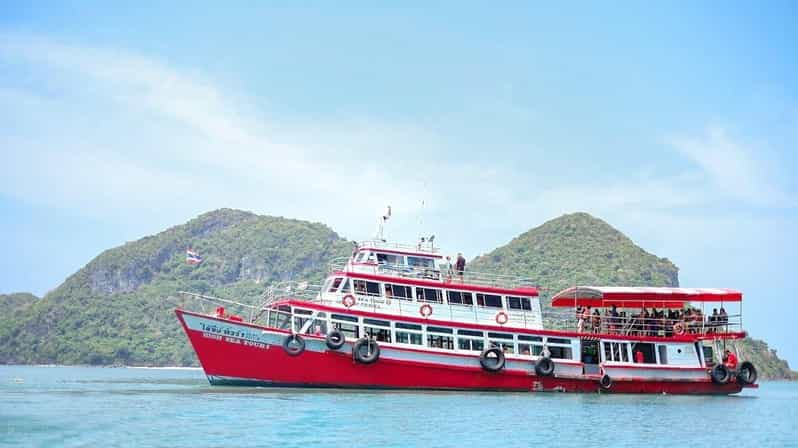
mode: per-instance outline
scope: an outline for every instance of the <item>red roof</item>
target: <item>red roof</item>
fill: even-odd
[[[583,306],[602,307],[615,306],[625,308],[658,307],[663,308],[680,308],[687,302],[742,302],[742,293],[731,289],[707,288],[637,287],[603,287],[579,286],[569,288],[554,295],[552,299],[552,306],[565,307]]]

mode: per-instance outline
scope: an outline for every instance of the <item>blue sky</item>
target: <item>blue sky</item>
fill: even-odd
[[[736,288],[745,291],[745,322],[752,335],[766,339],[797,367],[798,345],[791,343],[792,285],[797,264],[798,194],[796,147],[798,140],[798,37],[795,2],[740,3],[698,2],[652,5],[641,2],[548,6],[506,3],[499,7],[460,2],[395,6],[273,3],[267,6],[139,3],[123,6],[89,2],[38,4],[6,3],[0,15],[0,243],[8,255],[0,261],[0,292],[31,291],[42,295],[105,249],[151,234],[215,208],[230,207],[327,223],[346,238],[361,239],[373,233],[375,212],[390,202],[395,212],[388,235],[405,241],[433,232],[444,247],[474,257],[549,219],[575,211],[588,211],[620,229],[645,249],[676,262],[683,286]]]

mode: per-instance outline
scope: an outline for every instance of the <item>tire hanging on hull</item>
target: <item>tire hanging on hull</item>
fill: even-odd
[[[325,342],[328,348],[332,350],[337,350],[341,348],[346,343],[345,338],[341,331],[335,329],[326,335]]]
[[[553,375],[555,369],[555,365],[551,358],[547,357],[542,357],[535,363],[535,371],[538,376],[542,376],[547,377]]]
[[[496,372],[500,371],[505,367],[506,359],[502,350],[497,347],[492,347],[484,350],[480,355],[480,364],[484,370],[491,372]]]
[[[353,359],[358,363],[367,365],[375,362],[379,359],[380,353],[380,348],[376,341],[374,341],[368,338],[361,338],[353,344],[352,351]]]
[[[296,334],[292,334],[287,336],[286,336],[282,344],[283,350],[290,356],[297,356],[303,353],[305,349],[305,341],[300,335]]]

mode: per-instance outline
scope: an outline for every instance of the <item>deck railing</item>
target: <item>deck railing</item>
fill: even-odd
[[[537,287],[536,283],[531,279],[515,276],[475,271],[467,269],[460,275],[454,268],[442,270],[436,268],[380,263],[360,263],[355,266],[349,265],[349,259],[337,259],[330,263],[330,273],[341,272],[356,272],[390,276],[438,281],[444,286],[448,285],[456,289],[456,284],[466,284],[504,288],[508,289]]]
[[[544,322],[546,327],[554,329],[572,331],[588,334],[614,334],[626,336],[656,336],[667,337],[691,334],[711,336],[729,333],[737,333],[742,331],[742,314],[731,314],[720,320],[711,320],[693,316],[674,318],[663,317],[655,318],[643,318],[635,316],[608,316],[603,314],[599,316],[591,315],[590,319],[583,320],[574,316],[573,312],[555,312],[544,313]]]
[[[358,244],[358,248],[365,248],[382,249],[415,252],[433,254],[439,253],[440,249],[433,246],[431,242],[426,241],[415,244],[409,244],[383,241],[379,240],[367,240]]]

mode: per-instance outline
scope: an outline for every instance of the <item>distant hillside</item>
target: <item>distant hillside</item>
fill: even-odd
[[[26,294],[0,295],[0,363],[38,363],[119,365],[197,365],[196,358],[173,313],[175,302],[168,300],[180,290],[188,290],[255,303],[262,295],[268,284],[284,280],[298,279],[321,282],[331,259],[350,255],[352,246],[325,225],[277,217],[261,216],[242,211],[223,209],[204,214],[186,223],[103,252],[42,299]],[[544,287],[544,307],[552,293],[574,284],[678,286],[678,268],[668,260],[646,252],[608,224],[585,213],[576,213],[552,220],[515,238],[507,244],[469,263],[468,269],[520,274],[534,279]],[[765,378],[787,378],[792,374],[786,364],[763,341],[749,340],[743,346],[744,357],[753,360]],[[185,264],[185,250],[188,246],[199,252],[204,261],[198,267]]]
[[[0,294],[0,316],[7,316],[15,314],[23,310],[36,302],[39,298],[32,294],[22,292],[24,293]]]
[[[351,254],[351,244],[324,225],[276,217],[260,216],[246,212],[224,209],[204,214],[184,224],[104,252],[42,299],[18,311],[11,325],[0,325],[0,363],[119,364],[150,365],[194,365],[196,360],[174,316],[174,304],[165,299],[183,289],[253,301],[260,297],[268,283],[291,279],[321,280],[331,259]],[[196,267],[185,264],[185,248],[191,247],[203,256],[204,262]]]

